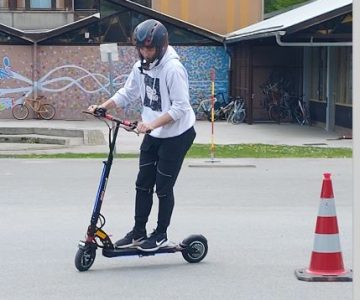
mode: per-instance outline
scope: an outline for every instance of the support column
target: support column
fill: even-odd
[[[304,103],[310,104],[309,103],[310,96],[311,82],[311,48],[309,47],[304,47],[303,50],[303,83],[302,92]]]
[[[335,108],[334,85],[334,77],[336,71],[334,67],[334,47],[327,47],[327,77],[326,100],[327,104],[326,109],[326,127],[325,127],[327,131],[334,131],[335,127]]]

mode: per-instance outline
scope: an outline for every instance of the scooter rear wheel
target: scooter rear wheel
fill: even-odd
[[[182,250],[182,255],[185,260],[190,263],[197,263],[204,259],[207,254],[208,250],[208,247],[207,240],[204,236],[200,235],[192,235],[184,240],[181,244],[184,248],[183,252]]]
[[[91,267],[95,260],[96,254],[96,248],[89,245],[78,249],[78,250],[75,257],[75,265],[78,270],[82,272],[83,271],[87,271]]]

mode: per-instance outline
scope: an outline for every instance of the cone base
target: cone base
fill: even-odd
[[[296,270],[295,271],[295,275],[299,281],[300,280],[310,282],[351,282],[352,280],[352,270],[347,270],[343,273],[339,275],[323,275],[310,273],[307,269],[298,269]]]

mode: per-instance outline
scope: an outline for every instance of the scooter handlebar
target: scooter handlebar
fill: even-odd
[[[95,117],[100,118],[104,118],[108,120],[124,126],[124,130],[125,129],[129,131],[133,131],[137,133],[136,129],[137,127],[138,122],[137,121],[133,121],[123,120],[118,119],[111,115],[106,113],[106,111],[98,113],[92,113],[88,111],[83,111],[83,113],[89,114]],[[151,133],[151,130],[146,131],[146,135],[147,134]]]
[[[136,130],[138,123],[137,121],[133,121],[133,122],[126,120],[121,120],[117,119],[111,115],[106,113],[105,114],[104,118],[106,118],[106,119],[117,123],[126,127],[125,129],[127,130],[136,132],[137,134],[140,133]],[[151,130],[148,130],[144,133],[146,134],[150,134],[151,132]]]

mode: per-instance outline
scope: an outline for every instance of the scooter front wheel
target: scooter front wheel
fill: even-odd
[[[96,254],[96,246],[94,247],[91,245],[86,245],[84,246],[79,248],[76,254],[75,259],[75,265],[77,269],[81,272],[83,271],[87,271],[91,267],[95,260]]]
[[[208,250],[208,247],[207,240],[204,236],[200,235],[192,235],[184,240],[181,244],[181,246],[185,248],[182,251],[182,255],[185,260],[190,263],[197,263],[204,259],[207,254]]]

